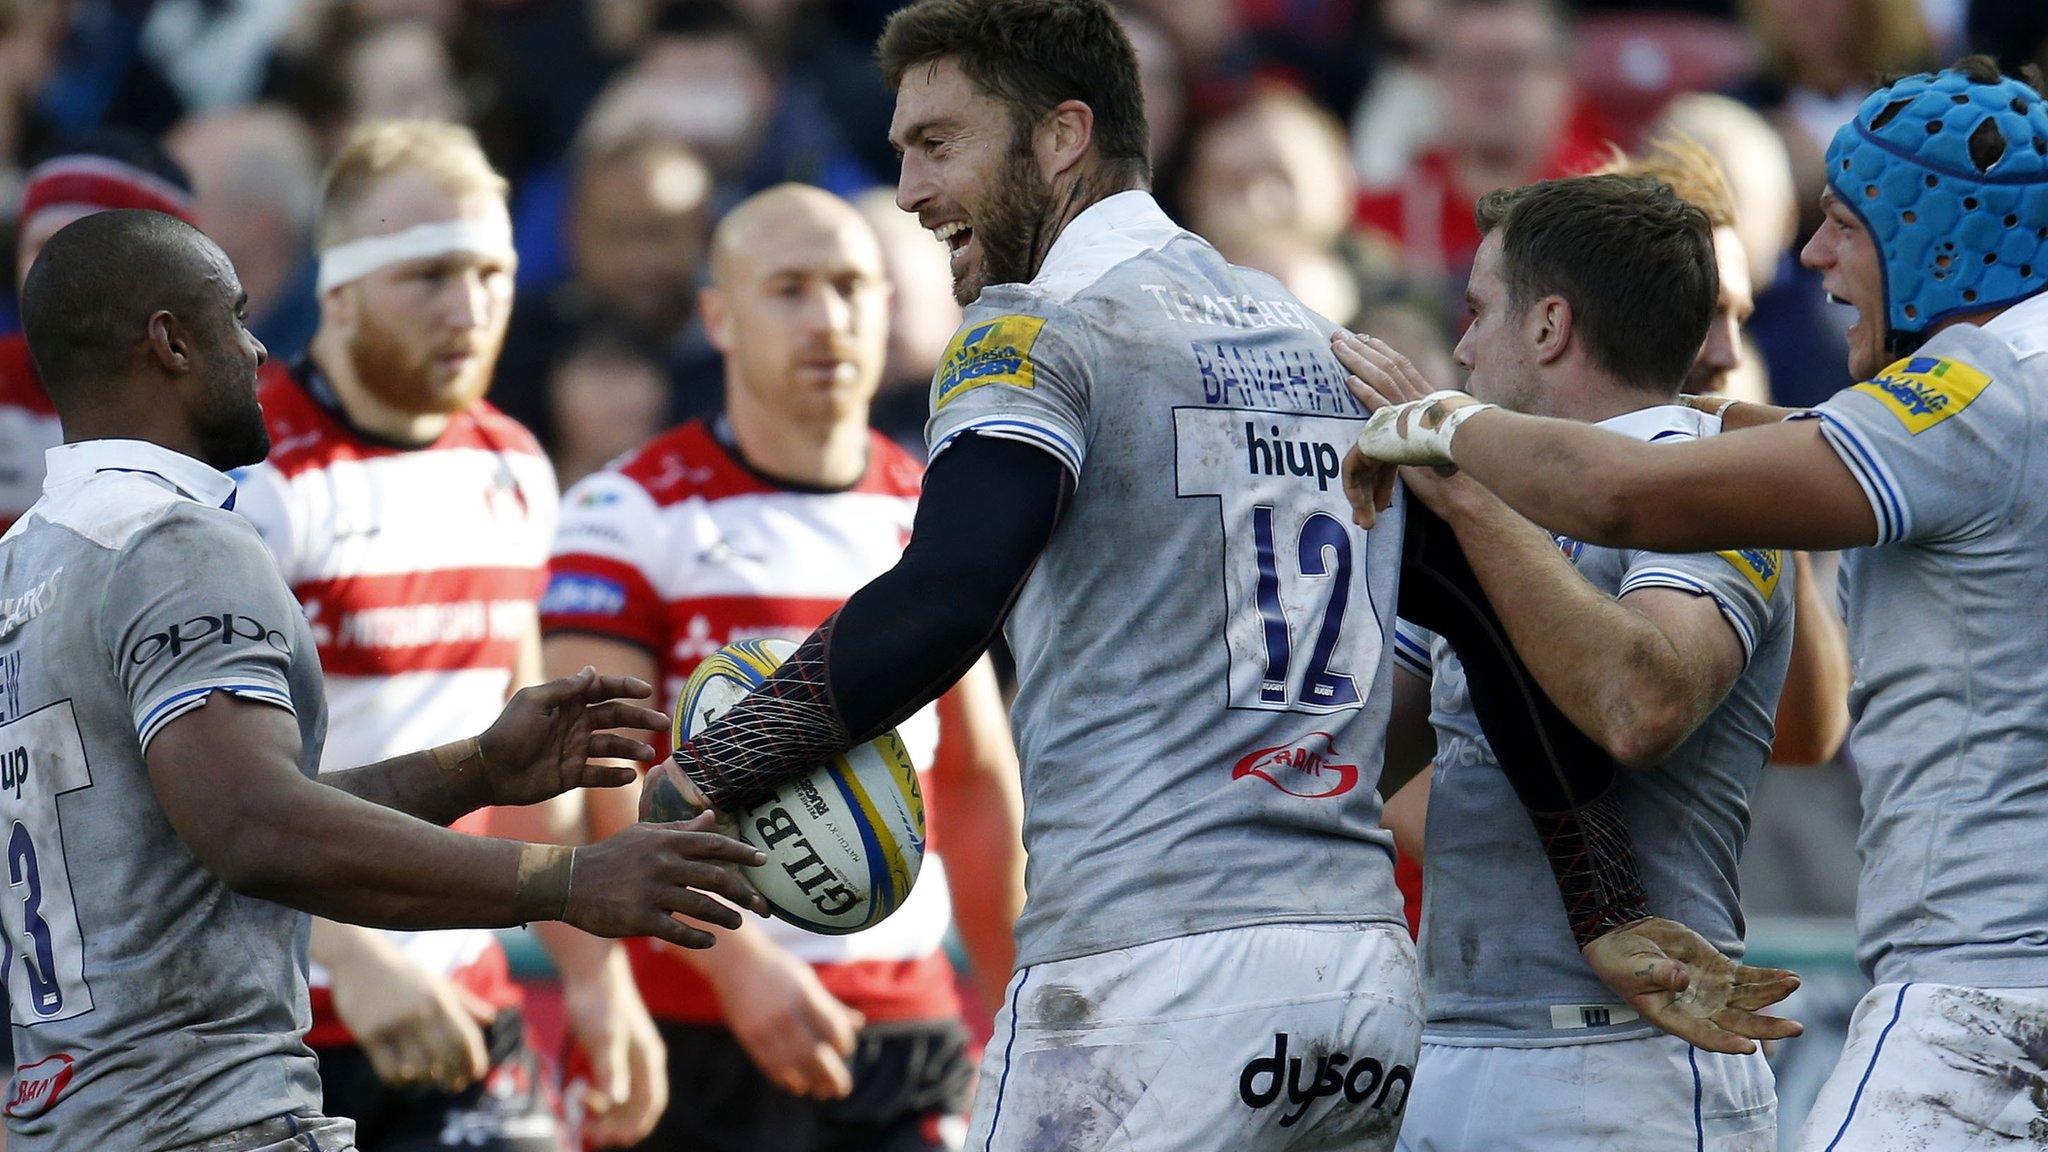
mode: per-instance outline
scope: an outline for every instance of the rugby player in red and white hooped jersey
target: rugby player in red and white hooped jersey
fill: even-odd
[[[186,172],[153,141],[138,134],[109,130],[93,133],[76,147],[44,159],[31,168],[24,182],[19,220],[14,284],[19,288],[45,241],[68,223],[101,211],[136,207],[161,212],[193,225],[193,194]],[[23,332],[0,335],[0,532],[6,529],[41,496],[45,474],[44,452],[62,442],[58,417],[44,391]]]
[[[559,503],[552,469],[530,433],[484,401],[511,308],[515,262],[503,182],[466,128],[396,120],[363,126],[346,142],[327,172],[317,230],[321,319],[307,358],[260,393],[273,446],[267,460],[242,478],[238,508],[255,523],[309,619],[327,678],[331,716],[322,770],[337,770],[382,759],[398,746],[432,745],[477,728],[518,688],[538,681],[537,606]],[[439,1147],[445,1133],[459,1133],[466,1148],[554,1152],[560,1140],[524,1031],[504,952],[489,931],[388,933],[316,920],[312,936],[313,1031],[329,1111],[357,1120],[365,1146],[406,1150]],[[577,968],[572,955],[562,966],[579,1035],[626,1034],[649,1047],[653,1032],[625,971]],[[521,836],[550,819],[543,809],[478,812],[463,830]],[[537,930],[552,952],[572,932]]]
[[[827,192],[790,185],[760,193],[723,219],[713,241],[711,285],[701,298],[708,333],[725,356],[726,413],[673,429],[569,490],[543,609],[546,664],[643,675],[674,693],[699,661],[725,642],[762,635],[801,639],[865,582],[897,563],[911,530],[922,468],[866,422],[884,358],[889,297],[876,238],[855,209]],[[627,943],[642,990],[668,1043],[671,1104],[646,1147],[714,1150],[872,1148],[901,1152],[958,1147],[972,1073],[953,974],[940,945],[952,913],[988,1008],[998,1003],[1014,957],[1010,928],[1022,900],[1020,809],[1015,752],[995,680],[984,660],[956,687],[899,727],[925,775],[934,849],[908,902],[882,925],[850,936],[818,936],[758,916],[699,956],[638,940]],[[586,793],[592,835],[602,837],[634,821],[633,798]]]

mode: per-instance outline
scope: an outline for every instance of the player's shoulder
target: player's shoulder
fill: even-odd
[[[867,471],[857,489],[868,493],[914,498],[921,493],[923,466],[919,460],[894,440],[877,430],[869,429],[869,462]]]
[[[273,360],[259,372],[258,397],[272,445],[261,468],[267,468],[284,480],[322,466],[347,446],[349,439],[347,431],[317,402],[293,368]]]
[[[483,447],[494,451],[515,453],[545,458],[545,451],[534,434],[521,422],[483,398],[472,405],[450,429],[463,446]]]
[[[64,485],[52,491],[37,509],[37,517],[69,530],[104,549],[117,552],[170,548],[183,556],[202,557],[213,547],[223,560],[239,556],[249,544],[261,549],[254,527],[235,512],[199,503],[166,487],[144,473],[107,471],[96,474],[86,483]]]
[[[580,483],[571,492],[582,491],[587,482],[603,477],[596,490],[630,492],[662,509],[672,509],[692,501],[710,501],[766,490],[766,485],[732,458],[703,419],[694,419],[663,432]]]
[[[2013,412],[2041,406],[2027,404],[2026,391],[2048,386],[2048,360],[2034,357],[2021,358],[2009,341],[1990,328],[1960,324],[1936,334],[1912,354],[1893,361],[1868,379],[1851,386],[1822,408],[1840,411],[1867,402],[1896,420],[1907,434],[1916,436],[1967,412],[1972,421],[2003,418]]]

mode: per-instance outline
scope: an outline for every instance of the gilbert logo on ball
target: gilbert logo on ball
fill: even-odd
[[[917,772],[898,734],[893,730],[784,784],[763,802],[731,812],[740,837],[767,854],[766,864],[742,869],[782,919],[814,932],[841,935],[871,927],[895,911],[907,897],[920,870],[925,846],[925,814]],[[678,746],[710,726],[725,711],[763,683],[797,646],[781,639],[763,639],[726,644],[701,662],[682,689],[675,704],[673,737]]]

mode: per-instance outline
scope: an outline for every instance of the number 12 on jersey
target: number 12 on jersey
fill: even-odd
[[[1228,706],[1255,710],[1329,713],[1361,707],[1379,663],[1381,631],[1366,589],[1362,537],[1345,519],[1339,464],[1358,427],[1355,420],[1241,409],[1176,408],[1175,413],[1177,495],[1183,498],[1211,497],[1219,503],[1223,534],[1226,643],[1229,651]]]

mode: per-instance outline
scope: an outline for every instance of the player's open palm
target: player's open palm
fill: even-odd
[[[827,992],[810,967],[778,948],[760,949],[754,963],[734,966],[718,977],[717,993],[733,1034],[761,1072],[783,1090],[797,1096],[827,1100],[845,1098],[852,1090],[852,1078],[847,1059],[853,1054],[864,1017]]]
[[[713,831],[713,817],[707,813],[689,822],[670,824],[640,823],[626,828],[603,841],[576,849],[567,906],[560,920],[593,935],[609,938],[648,936],[688,949],[709,948],[715,941],[714,935],[685,923],[679,916],[732,930],[743,921],[738,907],[769,913],[769,905],[732,865],[761,865],[767,857],[751,845]]]
[[[601,675],[590,666],[575,675],[526,688],[513,695],[496,721],[478,739],[494,805],[534,804],[579,787],[621,787],[637,778],[631,765],[599,763],[605,760],[645,762],[654,758],[655,750],[642,741],[609,729],[662,730],[669,724],[666,714],[631,702],[652,697],[653,687],[637,678]]]
[[[1786,1039],[1800,1034],[1802,1027],[1794,1020],[1762,1014],[1761,1010],[1785,999],[1800,985],[1797,976],[1788,970],[1743,965],[1725,956],[1689,927],[1667,919],[1651,917],[1620,928],[1586,945],[1581,951],[1600,979],[1655,1026],[1706,1050],[1735,1054],[1755,1052],[1757,1040]]]

